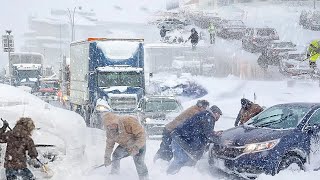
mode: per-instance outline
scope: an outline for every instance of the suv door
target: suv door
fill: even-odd
[[[319,160],[320,154],[320,109],[317,109],[309,119],[309,122],[308,122],[306,127],[305,128],[310,136],[310,155],[309,153],[310,165],[309,163],[310,168],[319,168],[320,166],[320,158]]]

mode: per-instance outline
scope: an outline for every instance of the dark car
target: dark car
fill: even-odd
[[[225,39],[240,39],[244,36],[246,29],[246,27],[244,23],[240,20],[222,20],[218,26],[217,29],[217,36],[221,37]]]
[[[267,69],[269,65],[278,66],[281,59],[282,59],[285,52],[294,51],[295,51],[299,48],[295,44],[291,42],[279,41],[273,41],[264,49],[258,59],[258,64],[261,68],[266,69]]]
[[[289,103],[287,104],[281,104],[270,107],[251,119],[243,125],[225,131],[211,144],[209,154],[209,163],[212,167],[217,168],[225,172],[247,178],[254,178],[263,173],[270,175],[275,175],[280,171],[288,168],[296,170],[317,169],[320,165],[315,162],[320,153],[318,149],[320,144],[319,140],[320,130],[320,103]]]
[[[139,103],[138,108],[138,118],[143,126],[144,126],[147,133],[149,137],[154,137],[158,136],[161,137],[164,126],[171,121],[182,112],[183,109],[181,103],[175,97],[171,96],[147,96],[142,99]]]
[[[276,29],[272,28],[247,28],[244,36],[242,39],[242,48],[250,52],[261,52],[265,47],[266,49],[267,45],[271,43],[271,41],[275,40],[279,40],[279,36],[277,33]]]
[[[300,15],[299,22],[299,24],[303,26],[303,28],[319,31],[320,29],[320,11],[302,11]]]

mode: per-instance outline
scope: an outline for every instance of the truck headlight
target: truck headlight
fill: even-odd
[[[151,119],[150,118],[146,118],[145,121],[145,123],[150,123],[151,121]]]
[[[96,108],[96,110],[102,112],[106,111],[110,111],[110,108],[106,106],[102,105],[97,105]]]
[[[263,151],[271,149],[277,145],[279,143],[280,139],[278,139],[274,140],[265,142],[259,143],[248,144],[245,146],[244,153],[250,153]]]

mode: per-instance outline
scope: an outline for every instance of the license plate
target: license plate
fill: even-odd
[[[224,169],[225,167],[225,160],[217,158],[217,159],[214,160],[214,165],[220,169]]]

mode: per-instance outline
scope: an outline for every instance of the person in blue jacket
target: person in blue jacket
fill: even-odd
[[[174,160],[170,164],[167,170],[167,174],[176,174],[184,166],[191,166],[195,165],[197,161],[201,158],[204,152],[209,141],[210,137],[217,135],[214,131],[215,122],[219,120],[219,119],[222,114],[222,112],[217,106],[213,105],[207,110],[200,112],[189,118],[182,124],[177,127],[171,134],[172,138],[172,144],[173,154]]]

